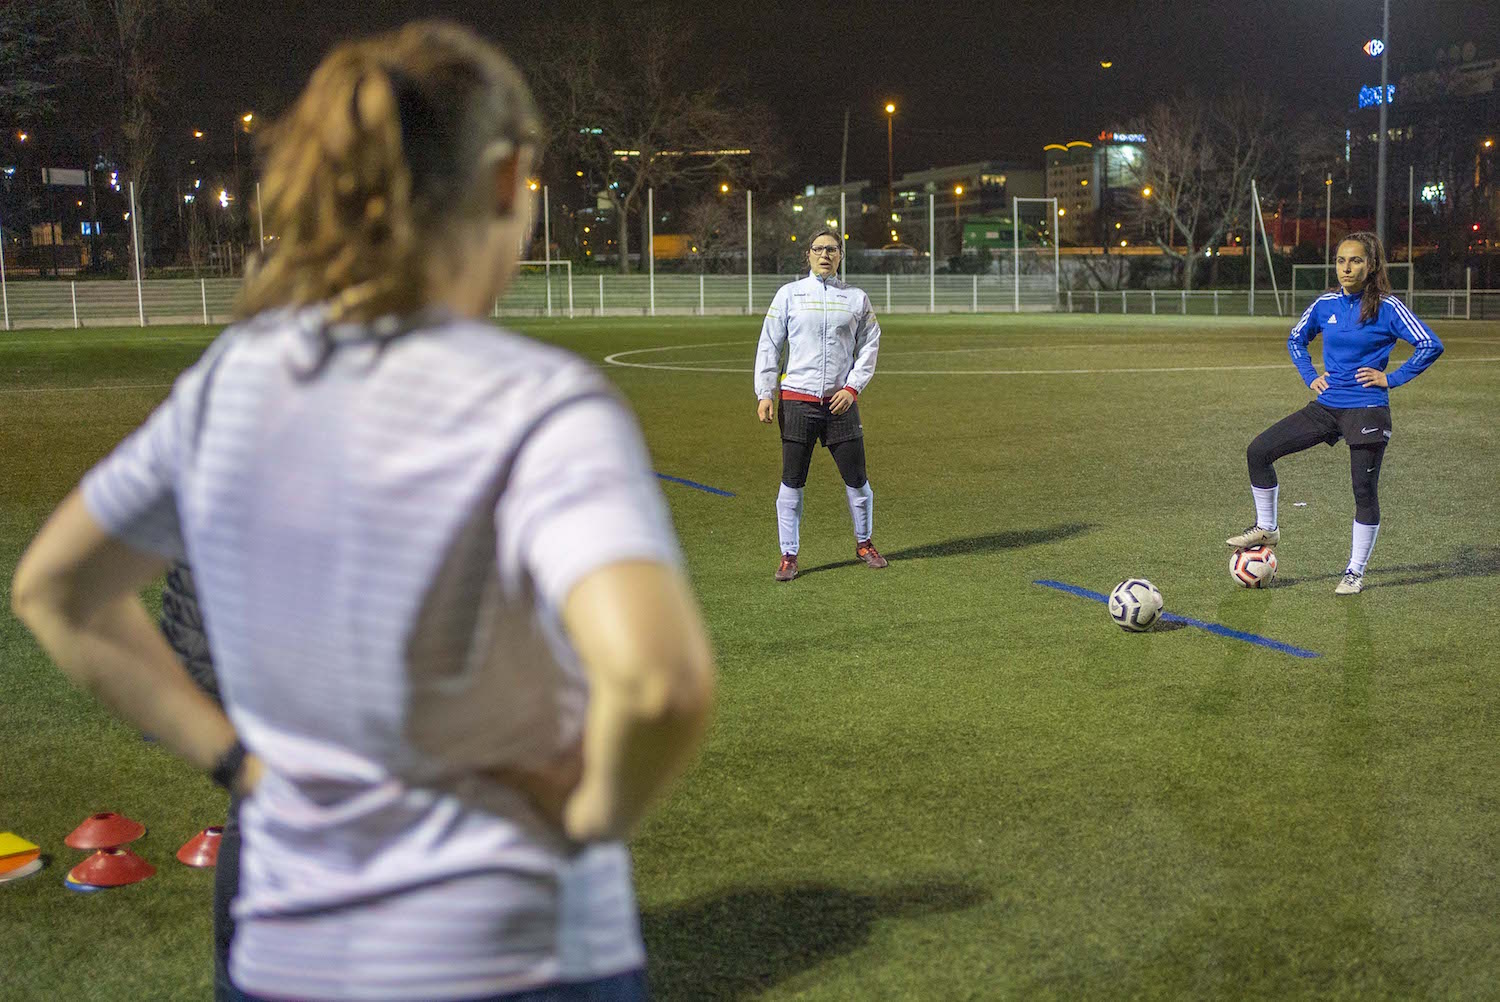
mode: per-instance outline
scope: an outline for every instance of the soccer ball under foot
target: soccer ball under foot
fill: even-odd
[[[1277,567],[1277,560],[1273,547],[1260,545],[1236,550],[1231,557],[1229,567],[1231,576],[1236,583],[1245,588],[1264,588],[1269,586],[1275,578]]]
[[[1114,622],[1123,629],[1130,632],[1143,632],[1149,629],[1159,616],[1163,607],[1163,596],[1147,579],[1133,578],[1121,582],[1110,593],[1108,604],[1110,615]]]

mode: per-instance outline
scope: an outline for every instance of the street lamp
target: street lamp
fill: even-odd
[[[1142,188],[1141,194],[1143,198],[1150,198],[1152,195],[1152,188],[1149,186],[1147,186]]]
[[[727,194],[730,190],[730,186],[726,183],[721,183],[719,187],[719,192]]]
[[[955,197],[954,206],[955,224],[960,223],[960,208],[961,198],[964,192],[964,187],[960,184],[956,184],[953,189]]]
[[[890,211],[894,211],[894,185],[893,162],[893,117],[897,107],[891,102],[887,102],[884,107],[887,116],[888,148],[888,206]]]

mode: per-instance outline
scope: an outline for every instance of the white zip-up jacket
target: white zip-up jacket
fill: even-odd
[[[825,400],[843,388],[857,395],[865,389],[874,374],[881,330],[867,294],[832,275],[826,280],[810,275],[782,287],[775,296],[764,321],[756,357],[754,385],[758,400],[776,396],[781,348],[789,344],[787,369],[781,385],[782,392]]]

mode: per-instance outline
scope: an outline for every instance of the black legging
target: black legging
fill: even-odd
[[[1279,421],[1255,438],[1247,449],[1247,459],[1251,483],[1255,487],[1265,489],[1277,487],[1278,481],[1273,464],[1282,457],[1331,441],[1328,430],[1317,426],[1298,412]],[[1366,525],[1379,525],[1378,479],[1386,445],[1382,444],[1350,446],[1351,477],[1355,502],[1355,520]]]
[[[846,485],[852,488],[862,488],[867,482],[865,453],[862,438],[855,438],[827,446]],[[816,442],[798,443],[783,440],[783,469],[782,482],[788,487],[799,489],[805,486],[813,452]]]

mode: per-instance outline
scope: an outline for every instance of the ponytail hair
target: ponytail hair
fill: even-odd
[[[538,142],[542,130],[535,103],[519,71],[497,48],[466,29],[444,22],[426,21],[365,40],[341,44],[322,61],[291,110],[266,132],[266,166],[261,193],[267,225],[276,243],[248,276],[236,310],[243,317],[273,308],[327,304],[326,322],[367,322],[381,316],[410,314],[427,302],[427,257],[461,225],[492,215],[494,164]]]
[[[1361,297],[1360,319],[1362,324],[1368,324],[1377,317],[1383,296],[1392,295],[1387,262],[1382,242],[1374,232],[1359,231],[1346,235],[1340,242],[1357,242],[1362,246],[1369,269]]]

